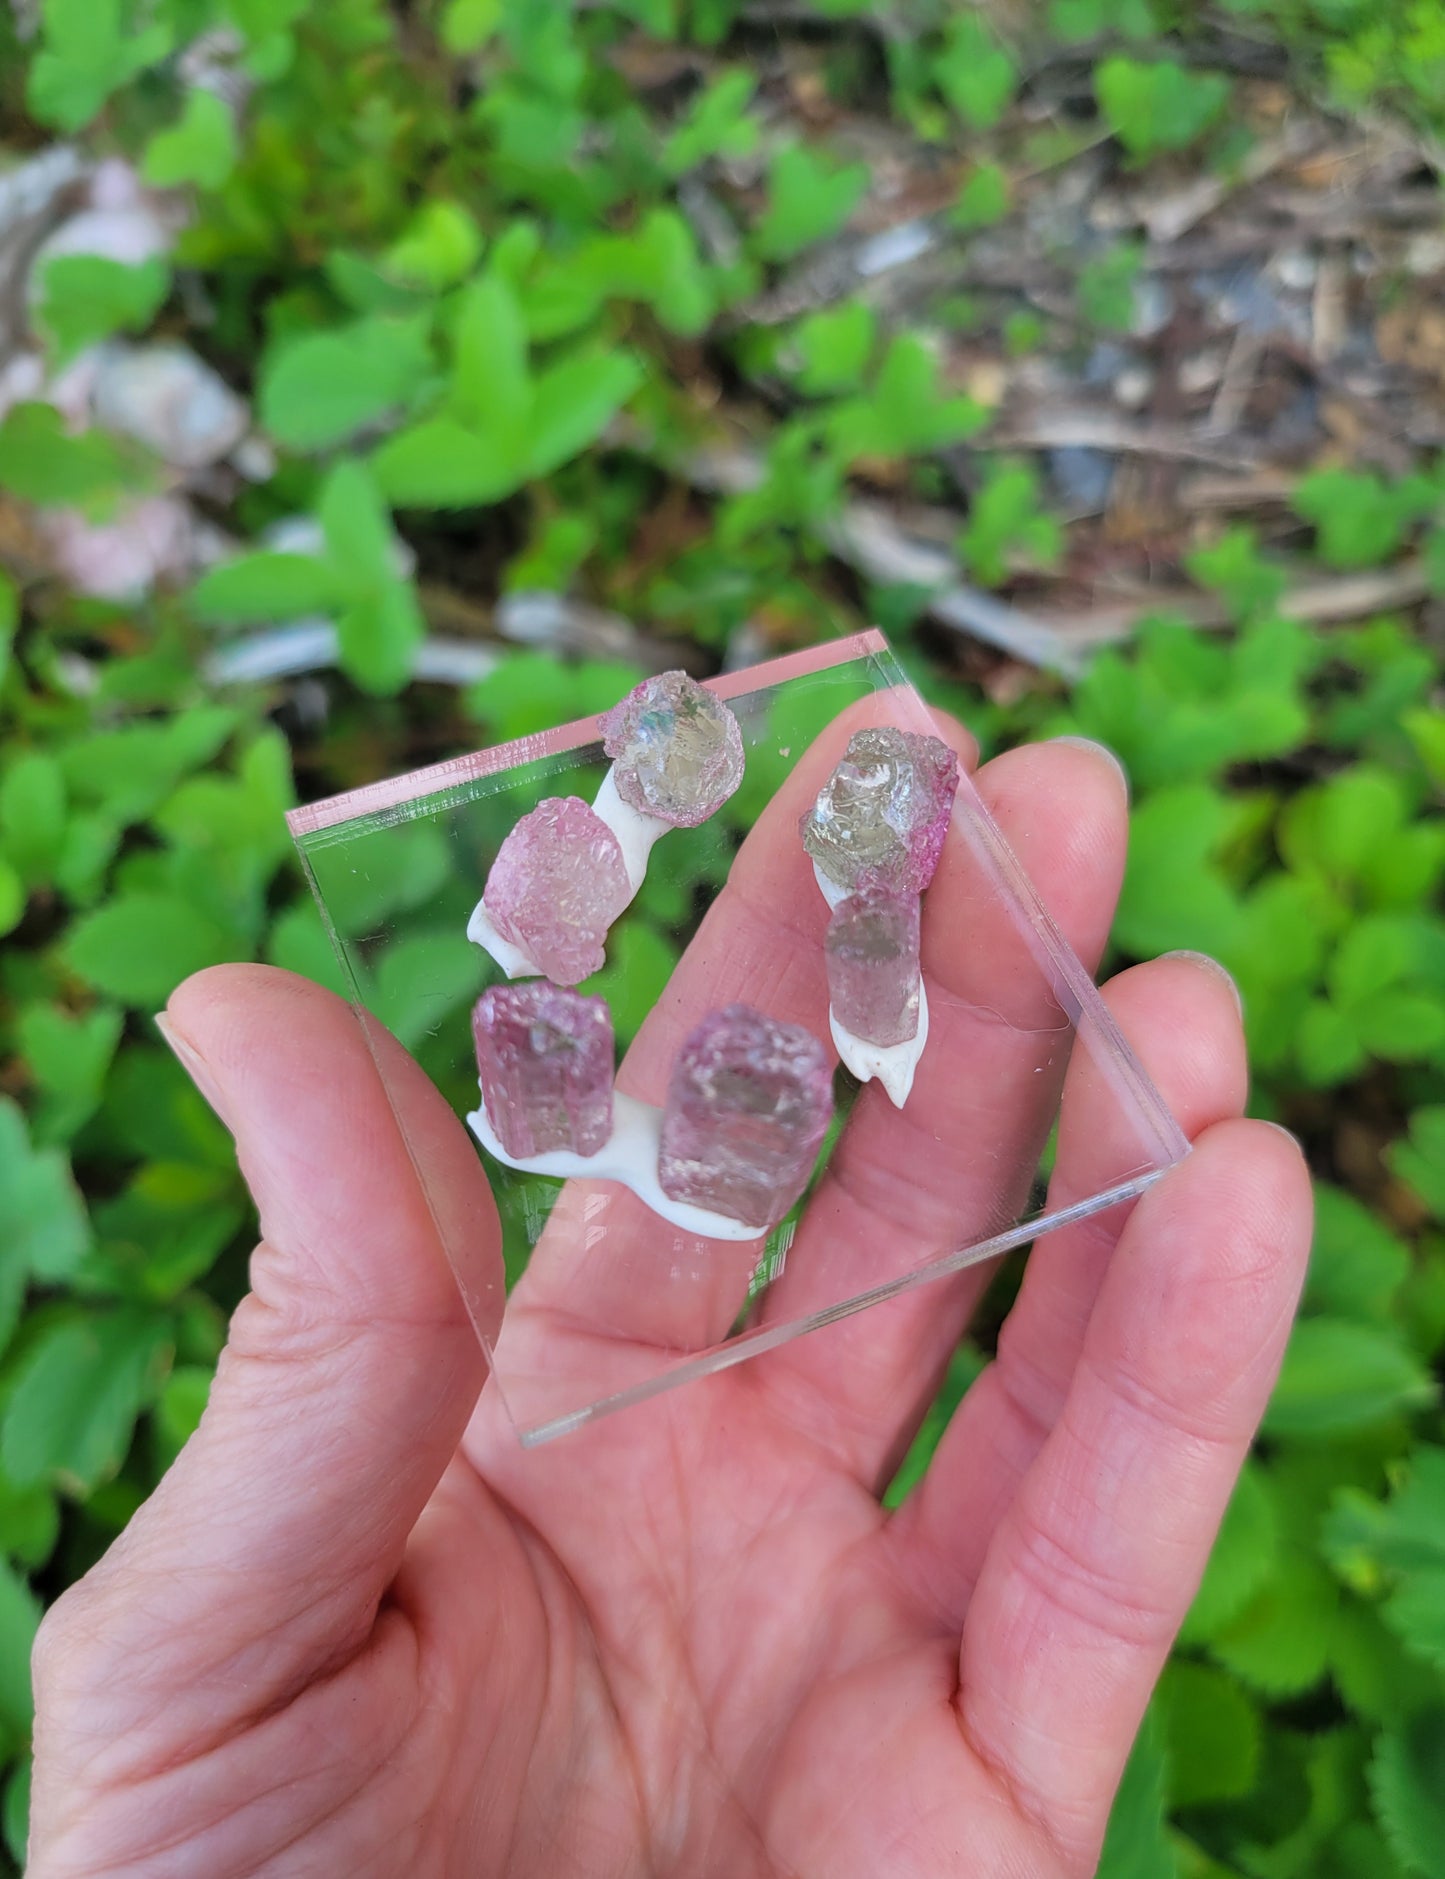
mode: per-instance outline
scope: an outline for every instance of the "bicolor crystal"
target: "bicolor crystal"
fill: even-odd
[[[805,849],[829,879],[850,893],[869,885],[885,887],[896,894],[917,894],[927,887],[937,869],[960,776],[957,756],[941,739],[884,726],[857,732],[815,803],[799,823]]]
[[[659,1180],[666,1195],[762,1229],[782,1217],[806,1185],[832,1114],[831,1062],[821,1043],[803,1027],[777,1021],[739,1003],[707,1015],[683,1043],[672,1071],[662,1125]]]
[[[560,985],[574,985],[602,967],[607,930],[633,897],[618,838],[587,803],[576,797],[548,798],[515,825],[502,844],[489,874],[483,896],[485,910],[499,933],[525,952],[539,972]]]
[[[873,888],[843,900],[832,913],[825,941],[827,978],[834,1021],[863,1042],[892,1047],[912,1040],[918,1032],[920,996],[920,902],[917,894],[897,895]]]
[[[589,1157],[604,1147],[613,1129],[614,1044],[611,1016],[605,1001],[539,980],[490,988],[477,1002],[472,1017],[482,1101],[493,1132],[507,1153],[521,1160],[560,1149]]]
[[[614,764],[614,779],[618,794],[627,805],[678,827],[696,826],[710,817],[739,787],[745,766],[740,726],[729,708],[685,673],[672,670],[642,682],[601,720],[605,751]]]

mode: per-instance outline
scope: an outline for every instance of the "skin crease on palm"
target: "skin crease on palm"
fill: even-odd
[[[216,967],[181,986],[164,1017],[168,1038],[234,1135],[264,1233],[200,1431],[108,1556],[47,1617],[39,1641],[30,1879],[350,1876],[745,1879],[1060,1879],[1093,1873],[1114,1788],[1274,1379],[1308,1255],[1310,1190],[1297,1146],[1280,1130],[1242,1119],[1246,1064],[1233,986],[1208,960],[1180,954],[1122,973],[1105,994],[1195,1148],[1134,1205],[1040,1240],[992,1364],[958,1410],[922,1484],[892,1513],[879,1497],[926,1408],[986,1272],[937,1283],[531,1452],[521,1450],[498,1411],[438,1238],[498,1254],[495,1212],[475,1150],[448,1106],[391,1039],[377,1041],[417,1162],[410,1159],[355,1015],[324,991],[267,967]],[[976,995],[971,972],[1006,976],[1022,949],[966,905],[949,914],[943,874],[925,909],[925,964],[937,1027],[906,1113],[865,1091],[791,1255],[778,1310],[806,1310],[809,1260],[916,1262],[961,1209],[987,1203],[993,1168],[1029,1165],[1059,1091],[1018,1065],[1019,1033]],[[796,813],[832,762],[848,724],[810,754],[744,846],[731,881],[623,1068],[624,1086],[655,1091],[685,1026],[728,996],[783,1015],[813,1011],[821,976],[821,900],[796,851]],[[1098,748],[1065,741],[1008,753],[977,772],[978,788],[1077,951],[1098,960],[1121,876],[1128,813],[1122,776]],[[605,1261],[585,1265],[543,1238],[502,1333],[518,1362],[597,1362],[645,1342],[703,1343],[727,1301],[641,1288],[609,1296]],[[1078,1051],[1064,1086],[1055,1195],[1092,1191],[1117,1163],[1115,1104]]]

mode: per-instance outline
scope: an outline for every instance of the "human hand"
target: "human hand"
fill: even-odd
[[[896,1513],[878,1498],[926,1408],[985,1275],[941,1281],[539,1450],[521,1452],[497,1410],[413,1165],[354,1014],[325,992],[265,967],[221,967],[190,980],[170,1002],[167,1034],[235,1136],[265,1232],[200,1431],[106,1559],[50,1613],[38,1641],[31,1879],[482,1875],[1034,1879],[1090,1874],[1132,1736],[1199,1576],[1279,1361],[1307,1256],[1310,1191],[1297,1148],[1280,1131],[1241,1119],[1246,1071],[1236,998],[1218,969],[1184,954],[1123,973],[1108,1002],[1196,1146],[1133,1207],[1054,1232],[1037,1245],[994,1363],[964,1399],[924,1480]],[[971,948],[941,942],[932,898],[924,946],[936,1030],[907,1113],[866,1090],[790,1256],[786,1279],[806,1286],[810,1242],[833,1261],[917,1263],[1040,1138],[1057,1097],[1009,1027],[970,996]],[[1121,778],[1099,751],[1063,742],[1009,753],[980,770],[977,785],[1074,946],[1091,963],[1102,949],[1121,872],[1127,810]],[[629,1074],[655,1086],[684,1021],[735,995],[783,1015],[817,992],[822,911],[780,802],[751,836],[710,919],[743,983],[680,970],[634,1050]],[[506,1337],[541,1356],[597,1335],[688,1345],[714,1335],[706,1320],[659,1322],[666,1296],[608,1296],[606,1263],[580,1268],[544,1240],[508,1309]],[[381,1038],[388,1080],[449,1235],[495,1252],[498,1228],[485,1177],[460,1123],[397,1045]],[[1066,1081],[1055,1183],[1089,1192],[1103,1132],[1101,1092],[1078,1062]]]

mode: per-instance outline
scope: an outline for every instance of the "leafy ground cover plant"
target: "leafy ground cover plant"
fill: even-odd
[[[1003,9],[883,9],[837,0],[793,26],[731,1],[388,7],[379,0],[45,0],[0,23],[0,108],[13,168],[0,173],[0,270],[0,709],[0,1548],[0,1734],[8,1846],[21,1859],[29,1720],[27,1653],[40,1608],[108,1544],[195,1424],[243,1271],[250,1220],[225,1139],[148,1022],[179,978],[209,962],[262,956],[333,984],[336,971],[285,842],[290,802],[611,705],[643,670],[680,662],[702,671],[882,619],[930,694],[965,715],[986,744],[1077,731],[1117,748],[1134,783],[1134,838],[1113,963],[1184,945],[1218,953],[1242,986],[1259,1109],[1302,1133],[1318,1174],[1319,1231],[1306,1305],[1267,1424],[1120,1795],[1103,1871],[1207,1879],[1445,1872],[1444,1437],[1437,1398],[1445,1325],[1444,723],[1430,594],[1442,577],[1442,485],[1429,449],[1348,451],[1349,387],[1263,388],[1283,470],[1239,509],[1177,482],[1178,455],[1246,481],[1261,466],[1227,456],[1239,315],[1201,393],[1170,362],[1189,309],[1159,312],[1161,255],[1201,186],[1221,199],[1275,151],[1270,86],[1392,105],[1435,124],[1433,18],[1415,5],[1233,4],[1227,22],[1141,0],[1062,0],[1022,24]],[[422,831],[341,912],[353,934],[393,933],[374,955],[377,997],[425,1065],[441,985],[460,1021],[473,985],[448,907],[449,857]],[[1169,604],[1128,589],[1137,635],[1058,676],[997,651],[959,643],[948,622],[1007,637],[1044,600],[1073,617],[1120,569],[1157,571]],[[607,985],[624,1038],[669,974],[691,881],[650,878]],[[1006,1271],[892,1492],[905,1493],[986,1353],[1015,1276]],[[191,348],[187,395],[209,455],[145,403],[154,342]],[[1340,580],[1377,582],[1343,624],[1317,630],[1300,593]],[[1257,324],[1293,289],[1264,270],[1225,283]],[[1391,273],[1397,304],[1430,282],[1428,251]],[[1429,326],[1395,338],[1428,381]],[[82,215],[91,247],[41,246]],[[1287,431],[1335,397],[1334,430]],[[1113,188],[1090,222],[1081,177]],[[1324,316],[1334,274],[1299,290]],[[1076,401],[1109,386],[1108,426]],[[978,588],[1003,588],[1016,608],[981,609]]]

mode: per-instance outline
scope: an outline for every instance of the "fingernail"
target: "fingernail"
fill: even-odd
[[[1253,1118],[1257,1124],[1271,1129],[1285,1138],[1297,1152],[1303,1154],[1303,1148],[1299,1137],[1291,1130],[1284,1125],[1275,1121],[1263,1118]]]
[[[1211,973],[1227,986],[1233,997],[1237,1011],[1243,1016],[1242,996],[1234,978],[1220,962],[1204,952],[1180,948],[1161,957],[1186,961]]]
[[[1127,773],[1120,759],[1111,749],[1095,740],[1075,735],[1064,735],[1050,741],[1081,749],[1103,759],[1116,775],[1126,800],[1131,793]]]
[[[220,1091],[204,1059],[189,1040],[181,1033],[167,1013],[163,1011],[155,1015],[154,1022],[162,1037],[193,1082],[199,1092],[224,1125],[230,1127]]]

